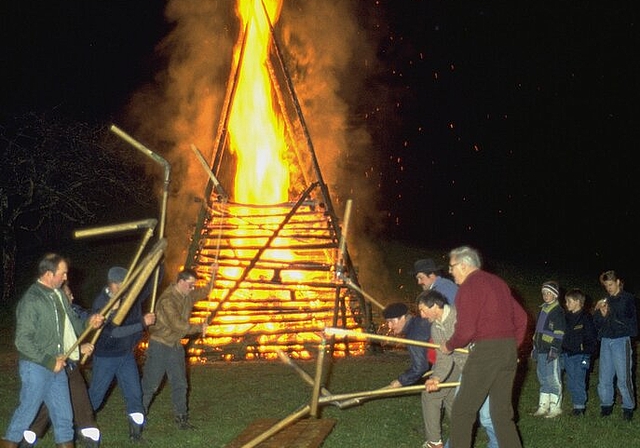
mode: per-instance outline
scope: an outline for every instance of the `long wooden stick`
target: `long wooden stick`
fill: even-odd
[[[344,400],[336,402],[336,406],[342,409],[348,408],[353,406],[360,405],[366,401],[366,397],[358,397],[347,400]],[[433,373],[433,370],[429,370],[422,375],[422,378],[425,378],[429,376]],[[386,387],[379,390],[387,389]]]
[[[318,407],[319,399],[322,383],[324,377],[323,372],[324,362],[324,358],[326,353],[327,343],[326,338],[323,338],[318,348],[318,357],[316,363],[316,375],[314,381],[311,402],[311,406],[310,413],[312,417],[318,417]]]
[[[369,398],[376,397],[400,395],[421,392],[426,390],[424,385],[416,385],[412,386],[408,386],[397,388],[384,388],[368,391],[364,391],[340,394],[336,394],[319,398],[319,404],[327,404],[333,401],[344,401],[356,398]],[[439,388],[455,387],[459,386],[461,382],[444,382],[439,384]]]
[[[164,248],[157,248],[155,253],[154,253],[146,260],[146,264],[143,264],[143,269],[134,281],[126,298],[121,304],[116,313],[112,321],[117,326],[121,325],[128,312],[138,298],[140,293],[150,277],[155,270],[160,260],[164,253]]]
[[[368,300],[379,308],[384,309],[384,305],[383,305],[370,295],[363,290],[350,279],[351,278],[346,277],[344,280],[345,284],[349,287],[353,289],[361,294]]]
[[[398,343],[408,345],[412,345],[430,348],[439,349],[440,345],[438,344],[396,337],[359,332],[358,331],[331,327],[324,328],[324,333],[328,335],[341,336],[350,336],[363,339],[367,339]],[[453,351],[466,354],[469,353],[468,349],[459,348]]]
[[[294,369],[306,383],[312,386],[315,384],[314,380],[311,376],[280,349],[276,349],[276,352],[280,360]],[[320,392],[323,396],[331,395],[330,391],[324,387],[321,387]]]
[[[336,277],[340,279],[343,275],[343,271],[345,263],[346,241],[350,219],[351,212],[352,206],[352,199],[347,199],[344,215],[343,224],[341,231],[341,235],[339,243],[339,248],[337,257],[336,272]]]
[[[144,260],[141,264],[137,266],[134,272],[128,275],[120,290],[112,297],[110,299],[100,311],[99,315],[106,316],[115,304],[128,290],[132,279],[136,278],[146,264]],[[69,357],[72,352],[81,344],[91,331],[95,330],[88,326],[72,346],[65,354],[65,359]],[[167,245],[167,239],[160,239],[153,247],[150,254],[145,257],[145,260],[157,250],[164,250]]]

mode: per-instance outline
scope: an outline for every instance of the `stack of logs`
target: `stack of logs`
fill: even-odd
[[[283,351],[297,359],[307,359],[314,356],[321,341],[323,328],[330,326],[351,329],[363,327],[364,314],[362,297],[355,294],[336,273],[336,265],[340,256],[338,240],[325,209],[314,201],[302,201],[271,206],[244,205],[218,201],[211,204],[208,217],[201,233],[195,266],[198,271],[207,272],[214,261],[219,266],[214,288],[208,300],[196,303],[192,317],[193,323],[209,318],[211,323],[206,336],[192,347],[190,355],[194,361],[276,359],[278,351]],[[336,344],[333,348],[333,356],[343,356],[364,353],[364,342],[354,340]]]

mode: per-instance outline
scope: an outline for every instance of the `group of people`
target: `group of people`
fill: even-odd
[[[487,435],[489,448],[522,446],[515,422],[511,397],[518,361],[518,349],[526,337],[528,316],[502,279],[481,269],[480,253],[464,245],[449,252],[449,270],[454,282],[440,275],[441,268],[430,259],[417,260],[412,273],[423,290],[417,297],[417,306],[420,316],[414,316],[404,303],[391,303],[383,311],[387,326],[395,335],[402,335],[409,341],[432,342],[437,349],[425,349],[420,345],[409,345],[410,367],[386,387],[399,387],[425,382],[421,400],[426,440],[422,448],[472,447],[473,427],[477,420]],[[593,359],[599,348],[598,393],[600,400],[600,416],[612,415],[616,386],[622,401],[622,418],[628,422],[632,419],[635,403],[632,376],[633,351],[631,340],[637,336],[637,318],[634,296],[623,289],[623,282],[613,270],[601,273],[600,281],[608,296],[597,302],[591,314],[585,307],[586,295],[579,289],[571,289],[564,294],[557,281],[547,281],[541,286],[542,302],[533,335],[533,352],[540,389],[538,408],[533,415],[553,418],[561,414],[563,371],[573,404],[572,416],[585,415],[587,397],[587,380]],[[450,441],[442,441],[442,411],[450,418]],[[565,307],[560,302],[563,296]]]
[[[632,375],[633,357],[632,339],[637,336],[637,315],[634,296],[623,289],[623,282],[614,270],[601,273],[599,280],[608,295],[595,304],[593,315],[585,309],[586,295],[579,289],[571,289],[564,294],[565,308],[560,303],[562,292],[557,281],[548,281],[542,284],[541,291],[543,300],[538,317],[533,339],[533,358],[536,362],[536,372],[540,387],[538,408],[533,415],[554,418],[562,413],[561,406],[563,394],[562,372],[564,371],[573,406],[572,415],[581,416],[585,414],[587,399],[588,375],[599,344],[598,391],[600,403],[600,416],[607,417],[613,413],[616,385],[622,400],[622,418],[626,421],[632,420],[635,403]]]
[[[453,281],[439,275],[440,268],[430,258],[414,262],[414,274],[423,291],[416,297],[420,317],[412,316],[407,307],[397,303],[388,305],[382,313],[393,333],[405,335],[407,339],[432,342],[436,348],[430,357],[423,348],[410,350],[412,368],[390,383],[389,388],[410,385],[409,379],[415,378],[414,383],[425,379],[425,389],[421,397],[422,409],[426,439],[423,448],[462,447],[472,447],[474,428],[477,419],[486,432],[491,448],[501,446],[515,448],[522,446],[514,418],[512,391],[518,363],[518,346],[524,341],[527,329],[527,314],[511,293],[509,286],[500,277],[483,270],[479,251],[464,245],[449,252],[449,269]],[[442,410],[450,417],[450,441],[445,443],[442,437]],[[417,336],[401,327],[402,322],[414,322],[412,328],[426,328]],[[400,311],[407,312],[399,317]]]
[[[149,282],[117,325],[114,321],[122,301],[118,293],[127,282],[127,269],[116,266],[108,270],[107,285],[94,300],[91,312],[73,304],[73,296],[67,284],[68,261],[60,255],[51,253],[44,256],[38,263],[38,278],[19,301],[16,310],[16,329],[15,344],[19,354],[19,373],[21,380],[19,402],[0,445],[4,448],[33,447],[51,423],[57,448],[75,447],[76,441],[84,447],[100,447],[101,437],[95,415],[100,408],[110,387],[116,381],[124,398],[131,442],[140,442],[150,406],[166,374],[170,389],[177,427],[184,430],[193,428],[188,419],[185,352],[181,341],[187,334],[206,333],[207,323],[191,324],[189,320],[194,303],[206,297],[212,289],[215,278],[215,269],[207,285],[197,288],[198,273],[190,269],[180,270],[175,281],[160,294],[153,312],[143,312],[144,303],[153,285]],[[149,334],[149,344],[141,378],[134,353],[146,330]],[[82,356],[93,356],[89,387],[81,371]],[[99,333],[95,344],[78,340],[88,327]]]

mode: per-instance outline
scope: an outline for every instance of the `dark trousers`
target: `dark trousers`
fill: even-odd
[[[86,428],[97,427],[95,416],[89,398],[86,382],[79,366],[75,364],[73,369],[67,368],[70,396],[74,417],[74,426],[77,431]],[[43,404],[29,429],[34,432],[39,439],[43,437],[50,423],[49,413],[47,407]],[[69,365],[73,364],[69,361]]]
[[[490,396],[490,413],[499,446],[511,448],[521,448],[522,444],[514,420],[512,397],[513,385],[517,368],[517,347],[514,339],[497,339],[476,342],[463,369],[461,385],[453,404],[451,415],[451,434],[450,439],[452,448],[467,448],[472,446],[473,428],[477,418],[478,411],[487,397]]]
[[[171,388],[171,395],[175,416],[184,415],[188,414],[187,403],[187,399],[188,385],[186,373],[186,365],[185,352],[183,347],[180,343],[175,346],[168,346],[152,339],[151,338],[146,354],[146,360],[143,369],[142,385],[143,397],[143,406],[147,411],[166,374],[168,382]]]

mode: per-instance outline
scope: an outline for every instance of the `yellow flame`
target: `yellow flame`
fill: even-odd
[[[251,204],[274,204],[288,201],[289,179],[289,171],[285,159],[286,147],[283,121],[274,108],[274,96],[267,63],[271,35],[268,18],[264,15],[266,10],[272,25],[278,20],[283,0],[238,0],[236,10],[246,34],[246,42],[229,120],[230,151],[237,157],[234,197],[237,202]],[[234,49],[234,57],[237,64],[240,56],[241,42]]]

